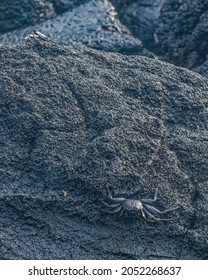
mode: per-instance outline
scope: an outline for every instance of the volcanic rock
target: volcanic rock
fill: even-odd
[[[79,6],[60,15],[36,25],[30,26],[23,29],[12,31],[0,36],[0,45],[11,46],[16,44],[22,40],[35,30],[37,30],[50,38],[60,44],[69,44],[84,45],[95,48],[100,49],[128,54],[135,54],[144,55],[149,57],[153,57],[153,55],[143,47],[142,42],[138,39],[133,37],[128,29],[120,23],[120,22],[116,17],[116,13],[114,8],[107,0],[91,0],[91,1]]]
[[[208,224],[208,132],[207,98],[208,80],[190,71],[153,59],[137,56],[130,56],[90,49],[79,46],[64,46],[35,39],[30,42],[26,41],[15,47],[0,47],[0,125],[1,129],[0,146],[0,259],[208,259],[208,242],[207,238]],[[159,189],[159,197],[154,206],[160,209],[171,208],[180,205],[180,209],[166,216],[174,219],[169,221],[152,223],[145,220],[140,213],[129,213],[124,215],[105,213],[103,201],[107,201],[106,186],[109,186],[113,196],[138,199],[147,197],[152,198],[156,189]]]
[[[164,52],[164,59],[176,65],[182,66],[187,68],[192,69],[199,66],[204,63],[207,59],[208,51],[208,42],[207,38],[208,34],[208,0],[185,0],[181,1],[175,0],[166,0],[162,7],[160,19],[160,27],[157,34],[159,42]]]

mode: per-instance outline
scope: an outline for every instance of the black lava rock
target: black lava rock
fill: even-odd
[[[35,29],[41,32],[60,44],[68,44],[85,45],[90,47],[114,52],[118,52],[126,54],[136,54],[153,57],[151,53],[145,49],[142,43],[139,39],[133,37],[125,26],[122,25],[116,17],[116,13],[114,8],[108,1],[102,0],[91,0],[91,1],[77,7],[40,24],[15,31],[0,36],[0,44],[2,45],[11,46],[18,43],[31,33]]]
[[[83,4],[90,0],[31,0],[1,0],[0,5],[0,33],[4,33],[21,28],[29,26],[33,26],[48,19],[52,18],[59,14]]]
[[[70,9],[72,9],[89,1],[91,0],[53,0],[53,2],[54,8],[58,15],[59,14],[60,14]]]
[[[181,1],[175,0],[166,0],[162,7],[160,21],[161,19],[160,27],[158,30],[158,38],[162,48],[164,52],[164,59],[174,64],[192,69],[199,66],[207,60],[208,50],[208,0],[185,0]]]
[[[4,33],[13,30],[30,25],[34,25],[47,19],[55,16],[56,14],[52,1],[52,0],[12,0],[14,1],[8,0],[0,0],[0,33]]]
[[[163,62],[139,56],[128,56],[80,47],[61,46],[57,44],[35,39],[12,48],[0,47],[0,126],[1,130],[0,147],[0,259],[175,259],[207,259],[208,255],[207,233],[208,227],[208,200],[207,191],[208,173],[207,100],[208,80],[199,75]],[[159,188],[159,198],[155,206],[160,209],[180,204],[181,208],[170,215],[173,221],[154,223],[147,222],[140,214],[130,214],[119,217],[118,213],[112,214],[103,212],[107,184],[114,196],[137,199],[154,196],[155,188]]]
[[[151,51],[157,54],[160,54],[160,48],[156,32],[158,28],[159,24],[160,11],[163,4],[165,0],[140,0],[122,1],[117,0],[111,1],[115,4],[118,14],[120,21],[131,31],[133,35],[141,40],[146,48]]]

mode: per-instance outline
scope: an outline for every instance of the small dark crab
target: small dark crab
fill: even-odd
[[[148,221],[168,221],[173,219],[171,218],[162,218],[156,216],[163,216],[163,215],[173,211],[177,210],[179,207],[172,208],[161,211],[150,205],[148,204],[151,204],[157,200],[158,190],[157,188],[153,199],[142,199],[138,200],[132,199],[118,198],[113,198],[108,187],[107,186],[108,198],[110,204],[105,202],[103,202],[108,208],[108,210],[104,210],[104,211],[109,213],[113,213],[121,211],[121,215],[124,211],[128,212],[132,212],[136,213],[141,212],[143,217]]]

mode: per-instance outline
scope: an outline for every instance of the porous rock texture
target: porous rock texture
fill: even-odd
[[[144,46],[149,50],[153,51],[154,53],[159,54],[160,52],[160,46],[156,34],[159,25],[160,19],[159,21],[160,13],[161,9],[165,0],[129,0],[131,1],[125,0],[110,0],[115,5],[120,21],[131,30],[132,34],[143,42]]]
[[[166,0],[163,5],[161,10],[160,21],[160,27],[158,30],[158,38],[164,52],[164,59],[165,59],[174,64],[192,69],[202,64],[207,60],[208,50],[208,0],[185,0],[181,1],[175,0]]]
[[[0,47],[0,133],[0,259],[208,259],[207,233],[208,229],[208,133],[207,97],[208,83],[207,79],[190,71],[155,60],[138,56],[128,56],[80,47],[64,46],[35,40],[12,48]],[[130,214],[122,216],[103,212],[107,184],[115,197],[136,198],[153,197],[156,188],[159,188],[159,199],[154,205],[158,208],[174,207],[180,204],[182,208],[169,215],[174,219],[167,222],[152,223],[145,220],[141,214]]]
[[[56,15],[56,13],[53,5],[52,0],[12,0],[14,1],[8,0],[0,0],[0,33],[4,33],[13,30],[30,25],[33,25],[39,22],[41,22]]]
[[[151,53],[145,49],[141,42],[138,38],[134,38],[126,27],[122,25],[116,17],[116,13],[114,8],[110,2],[106,0],[92,0],[88,2],[53,18],[36,25],[26,27],[26,28],[9,32],[0,36],[0,45],[13,46],[30,34],[32,34],[34,29],[39,31],[58,43],[63,44],[69,44],[84,45],[95,48],[100,49],[128,54],[136,54],[154,57]]]
[[[55,10],[57,14],[60,14],[70,9],[72,9],[78,6],[90,1],[91,0],[52,0],[53,5]]]
[[[120,21],[131,31],[133,35],[141,40],[145,48],[149,50],[159,57],[159,59],[172,63],[176,65],[185,67],[199,73],[208,78],[208,69],[207,65],[208,55],[208,0],[202,0],[132,0],[128,1],[114,0],[110,1],[115,5]]]
[[[90,0],[11,0],[0,0],[0,33],[3,33],[14,30],[16,29],[34,25],[56,16],[57,15],[82,4]]]
[[[208,78],[208,58],[203,64],[199,66],[192,69],[194,71],[202,75],[203,76]]]
[[[158,57],[158,59],[180,66],[184,67],[208,77],[208,42],[208,1],[206,0],[97,0],[13,0],[2,0],[0,3],[0,46],[12,46],[18,43],[35,30],[38,30],[58,43],[67,45],[69,44],[84,45],[88,47],[126,54],[135,54],[150,57]]]

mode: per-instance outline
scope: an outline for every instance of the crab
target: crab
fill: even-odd
[[[115,213],[120,211],[121,215],[125,212],[137,213],[141,212],[142,215],[145,220],[153,222],[156,221],[169,221],[173,219],[171,218],[165,218],[159,217],[176,210],[181,206],[178,206],[174,208],[164,209],[166,210],[161,211],[154,207],[149,204],[151,204],[157,201],[158,191],[158,189],[156,189],[153,199],[142,199],[138,200],[134,199],[127,199],[120,197],[113,198],[110,192],[109,187],[107,187],[108,197],[109,203],[103,201],[103,204],[108,207],[108,209],[103,211],[110,213]]]
[[[35,39],[38,39],[42,41],[43,42],[53,43],[57,44],[52,40],[47,37],[47,36],[36,30],[35,31],[34,29],[33,34],[29,34],[29,35],[25,37],[25,40],[31,42]]]

